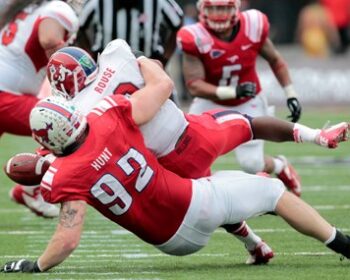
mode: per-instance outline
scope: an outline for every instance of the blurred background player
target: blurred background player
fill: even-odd
[[[332,19],[332,17],[328,10],[321,4],[319,0],[310,0],[308,5],[303,8],[300,13],[298,18],[298,22],[297,37],[301,43],[304,49],[307,54],[313,57],[324,57],[328,56],[331,50],[336,50],[341,48],[341,43],[339,34],[337,28]]]
[[[69,5],[63,1],[36,1],[32,4],[27,1],[14,1],[9,4],[15,10],[9,9],[8,15],[15,15],[11,18],[6,18],[6,23],[0,32],[0,136],[4,133],[26,136],[31,136],[31,131],[29,125],[29,115],[31,110],[37,102],[40,89],[46,75],[46,65],[51,54],[75,38],[79,25],[77,14],[78,10],[81,6],[81,1],[67,1]],[[56,206],[44,203],[38,188],[17,186],[11,190],[10,195],[14,201],[29,208],[38,215],[46,217],[54,217],[58,215],[59,211]]]
[[[180,29],[177,36],[179,46],[183,51],[183,72],[190,93],[195,97],[190,108],[190,113],[198,114],[204,111],[216,108],[230,108],[255,117],[269,114],[266,98],[262,92],[256,69],[256,59],[259,54],[268,62],[273,72],[286,94],[288,107],[291,113],[289,117],[294,123],[299,120],[301,113],[301,107],[295,91],[285,62],[268,37],[269,29],[269,23],[267,17],[257,10],[239,11],[240,5],[240,0],[199,0],[197,4],[200,22]],[[273,157],[264,155],[262,141],[254,140],[235,149],[238,162],[244,171],[251,173],[265,172],[270,174],[275,173],[294,194],[301,196],[301,186],[300,179],[293,167],[289,164],[284,156]]]
[[[350,41],[350,0],[319,0],[322,6],[329,12],[332,22],[335,26],[340,39],[340,43],[339,47],[332,49],[337,54],[342,54],[346,52],[348,48]]]

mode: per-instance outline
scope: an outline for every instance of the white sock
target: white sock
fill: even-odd
[[[294,126],[293,131],[294,141],[298,143],[308,142],[311,143],[315,143],[315,140],[317,136],[320,132],[320,129],[314,129],[307,127],[307,126],[296,123]]]
[[[233,233],[235,237],[239,239],[240,241],[244,243],[246,247],[249,251],[253,251],[256,247],[258,243],[262,241],[260,237],[256,235],[250,227],[244,222],[243,222],[241,227]]]
[[[280,174],[285,166],[285,165],[284,161],[279,158],[275,158],[274,156],[273,160],[274,164],[274,173],[276,174]]]

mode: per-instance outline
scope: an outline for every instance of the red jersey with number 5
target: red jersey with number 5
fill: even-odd
[[[46,67],[48,60],[44,50],[41,46],[38,35],[40,23],[47,18],[51,18],[55,20],[67,30],[67,39],[73,34],[77,32],[79,25],[78,19],[75,13],[69,5],[62,1],[50,1],[39,6],[34,4],[30,5],[21,12],[9,23],[0,31],[0,91],[5,91],[19,94],[23,93],[35,95],[38,95],[42,83],[46,74]]]
[[[77,200],[84,200],[109,219],[135,234],[143,240],[152,244],[162,244],[173,236],[181,224],[189,206],[192,195],[192,180],[183,179],[161,167],[154,155],[145,147],[142,136],[137,126],[132,119],[130,102],[123,96],[115,95],[104,99],[88,114],[89,133],[85,142],[78,150],[69,156],[58,158],[53,162],[43,179],[41,185],[41,191],[46,201],[54,203]]]
[[[257,10],[249,10],[239,14],[239,19],[240,28],[238,33],[232,41],[228,42],[220,40],[208,30],[200,23],[186,26],[181,28],[177,35],[178,46],[186,53],[197,57],[201,60],[205,69],[205,81],[218,86],[229,86],[236,87],[238,84],[250,81],[256,83],[258,92],[260,92],[261,88],[256,69],[256,59],[269,33],[269,23],[266,15]],[[221,101],[217,101],[218,104],[233,106],[242,104],[251,98],[244,98],[242,99],[233,99]]]

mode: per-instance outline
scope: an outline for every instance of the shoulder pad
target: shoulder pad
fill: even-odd
[[[269,24],[266,15],[259,11],[254,9],[253,9],[245,11],[245,12],[241,13],[244,18],[246,24],[245,25],[245,34],[253,43],[257,43],[262,41],[266,36],[267,32],[268,34]]]
[[[201,54],[208,53],[211,49],[214,43],[214,41],[209,32],[199,23],[190,25],[181,28],[178,34],[178,43],[182,49],[186,52],[194,53],[195,51]]]

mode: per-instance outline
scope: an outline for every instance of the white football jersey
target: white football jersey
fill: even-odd
[[[79,27],[78,17],[69,5],[62,1],[50,1],[40,5],[30,5],[17,15],[14,20],[6,25],[0,32],[0,91],[6,91],[17,94],[25,93],[34,95],[38,94],[46,73],[46,67],[48,60],[44,50],[39,43],[38,34],[39,25],[42,20],[46,18],[52,18],[58,21],[68,32],[67,39],[75,34]]]
[[[81,91],[73,100],[74,104],[85,114],[88,114],[91,109],[104,97],[115,94],[132,94],[136,89],[144,87],[144,81],[142,76],[136,59],[127,43],[124,40],[118,39],[109,43],[98,59],[99,72],[97,77],[94,82]],[[174,149],[176,143],[188,124],[183,113],[171,100],[167,100],[160,109],[153,119],[139,128],[144,136],[146,146],[158,157],[166,155]]]

